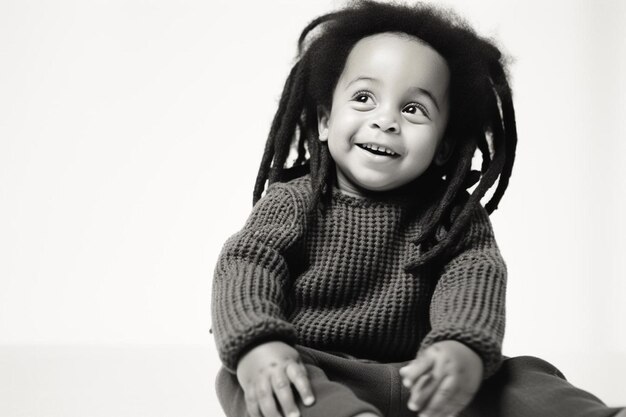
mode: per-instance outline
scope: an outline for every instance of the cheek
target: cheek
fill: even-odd
[[[415,162],[425,164],[430,164],[434,158],[439,142],[439,137],[435,134],[431,134],[434,132],[429,132],[425,134],[422,131],[421,134],[417,134],[412,138],[408,140],[407,148],[412,155],[412,158]]]
[[[334,133],[337,135],[345,137],[347,135],[353,134],[363,126],[365,122],[363,115],[352,111],[342,111],[340,110],[329,118],[329,133]]]

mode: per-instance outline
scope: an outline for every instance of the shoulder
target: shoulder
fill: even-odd
[[[282,222],[289,223],[303,219],[308,212],[312,201],[312,193],[309,175],[297,178],[287,182],[277,182],[270,185],[261,199],[254,205],[250,220],[254,221],[257,219],[271,219],[271,223],[278,223]]]
[[[486,235],[493,237],[493,231],[491,221],[489,215],[487,211],[481,203],[479,203],[471,210],[470,217],[468,223],[468,228],[466,233],[474,237],[483,237]]]
[[[498,248],[489,214],[482,204],[478,203],[470,213],[463,237],[461,238],[460,247],[465,250],[472,250],[476,251],[489,252],[493,251],[498,252]]]
[[[312,189],[310,175],[305,175],[305,176],[294,179],[287,182],[278,182],[271,184],[268,188],[264,197],[260,201],[267,198],[277,201],[289,202],[293,205],[295,209],[305,210],[310,207],[312,200]]]
[[[493,234],[489,214],[480,201],[478,201],[469,213],[469,217],[466,224],[465,234],[488,233]],[[450,220],[455,219],[459,216],[471,197],[467,191],[463,191],[457,198],[450,212]]]
[[[307,175],[293,179],[287,182],[274,183],[270,187],[278,188],[286,190],[291,193],[293,197],[299,200],[307,201],[311,200],[312,196],[312,188],[310,175]]]
[[[453,245],[453,254],[470,249],[482,249],[496,246],[495,238],[489,214],[480,201],[466,213],[462,216],[467,216],[465,220],[458,219],[462,214],[469,199],[469,195],[465,191],[453,205],[450,215],[445,224],[439,227],[437,231],[437,238],[440,240],[446,237],[447,233],[454,227],[453,223],[461,220],[463,224],[454,244]]]

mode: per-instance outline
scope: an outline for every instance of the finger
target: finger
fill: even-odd
[[[432,373],[428,373],[421,376],[417,381],[413,387],[411,387],[410,396],[407,407],[413,411],[418,411],[424,408],[427,403],[434,392],[438,384],[438,382]]]
[[[274,374],[271,379],[272,388],[281,407],[284,416],[289,417],[299,417],[300,414],[297,405],[295,404],[291,387],[291,383],[285,373],[281,371]]]
[[[313,390],[312,390],[305,366],[301,363],[290,361],[286,367],[286,373],[288,377],[294,384],[305,406],[309,406],[313,404],[315,400]]]
[[[446,417],[458,413],[466,406],[469,401],[466,395],[461,390],[458,378],[453,376],[446,376],[441,382],[423,411],[424,414],[430,417]]]
[[[275,401],[271,384],[269,377],[263,377],[258,380],[256,387],[256,395],[259,406],[261,412],[264,417],[282,417],[279,412]]]
[[[403,383],[407,388],[415,384],[416,381],[423,375],[429,372],[433,368],[434,364],[434,359],[428,356],[423,355],[418,358],[414,360],[404,367],[400,368],[399,373],[403,379]]]
[[[247,387],[244,391],[244,397],[246,405],[246,408],[250,417],[262,417],[261,414],[256,396],[256,390],[253,386],[251,387]]]

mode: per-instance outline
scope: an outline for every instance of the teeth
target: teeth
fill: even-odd
[[[369,144],[370,143],[365,143],[367,144],[361,144],[362,147],[380,152],[383,152],[391,156],[395,155],[397,154],[393,151],[387,148],[381,146]]]

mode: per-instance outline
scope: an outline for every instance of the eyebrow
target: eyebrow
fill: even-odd
[[[440,112],[440,108],[437,101],[434,96],[429,90],[419,87],[411,87],[410,90],[412,92],[418,92],[422,94],[427,96],[434,104],[438,112]],[[376,83],[380,83],[380,80],[371,77],[363,76],[359,76],[349,82],[346,86],[347,88],[354,83],[358,81],[371,81]]]

